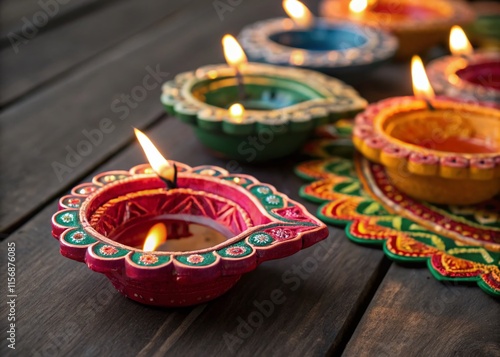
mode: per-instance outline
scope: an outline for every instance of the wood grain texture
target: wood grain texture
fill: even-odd
[[[52,203],[8,238],[18,247],[19,333],[18,353],[32,355],[46,350],[57,355],[188,355],[232,355],[231,349],[236,349],[240,355],[323,355],[339,344],[352,323],[357,310],[376,281],[383,259],[382,251],[356,245],[348,241],[341,231],[331,227],[331,236],[323,243],[281,260],[267,262],[243,277],[233,289],[218,299],[198,307],[182,309],[159,309],[143,306],[128,300],[115,292],[105,277],[91,271],[83,265],[60,256],[57,241],[51,237],[49,226],[50,216],[56,211],[56,202]],[[191,165],[213,164],[226,168],[228,161],[211,157],[193,135],[192,128],[174,119],[166,119],[146,132],[163,152],[170,157]],[[298,187],[304,183],[292,173],[293,160],[286,159],[271,165],[253,166],[241,162],[241,169],[297,199]],[[283,303],[274,306],[274,311],[246,336],[238,337],[239,318],[247,320],[260,311],[253,305],[270,299],[275,289],[281,291]],[[97,169],[95,173],[111,169],[126,169],[145,161],[142,150],[134,143]],[[226,344],[228,334],[240,339],[236,345]],[[305,204],[312,211],[317,207],[312,204]],[[6,242],[2,242],[1,249],[5,250]],[[0,353],[6,347],[2,343]]]
[[[354,86],[359,93],[370,102],[374,102],[391,97],[413,95],[412,88],[410,66],[410,62],[397,62],[382,66],[374,70],[361,81],[354,84]]]
[[[493,298],[487,295],[476,286],[467,286],[456,283],[443,283],[434,279],[426,268],[404,267],[394,263],[389,270],[344,352],[346,356],[500,356],[500,304]]]
[[[100,11],[88,13],[72,21],[44,33],[38,35],[26,43],[19,46],[18,53],[10,46],[0,51],[0,77],[2,81],[0,88],[0,106],[10,102],[52,80],[78,65],[160,20],[172,14],[182,6],[188,6],[193,2],[186,0],[169,0],[165,1],[149,0],[138,1],[132,0],[114,2]],[[65,77],[58,79],[64,81]]]
[[[25,21],[23,21],[23,17],[30,22],[44,20],[32,20],[36,13],[41,12],[47,14],[47,23],[42,26],[38,26],[38,34],[58,23],[70,16],[83,11],[98,4],[104,4],[111,3],[113,0],[19,0],[4,0],[0,2],[0,18],[2,23],[2,27],[0,33],[0,44],[5,45],[10,43],[9,35],[15,34],[23,36],[23,26],[25,26]]]
[[[100,162],[131,140],[132,136],[131,126],[142,127],[151,123],[163,112],[159,99],[160,93],[159,86],[148,92],[146,98],[139,102],[135,102],[128,115],[111,110],[111,104],[123,94],[130,95],[135,88],[143,85],[143,80],[148,73],[147,67],[169,73],[163,81],[182,71],[194,69],[203,64],[223,62],[220,38],[227,32],[236,33],[246,24],[281,11],[279,2],[271,6],[266,0],[243,3],[221,22],[210,2],[197,1],[197,6],[190,6],[177,14],[174,18],[165,20],[98,57],[91,60],[65,79],[5,109],[0,115],[0,125],[8,127],[8,133],[2,130],[0,160],[5,168],[0,174],[0,201],[12,203],[0,207],[0,231],[10,230],[37,207],[47,203],[66,187],[87,173]],[[104,137],[103,141],[86,156],[59,181],[52,167],[53,162],[65,164],[68,153],[67,145],[73,149],[83,140],[87,140],[81,131],[97,129],[102,118],[110,118],[116,128]]]
[[[57,208],[56,199],[82,180],[87,182],[96,173],[113,169],[127,169],[146,160],[133,137],[132,126],[143,127],[166,156],[192,165],[213,164],[254,175],[295,199],[301,182],[291,171],[297,157],[288,158],[258,166],[214,158],[198,142],[189,126],[164,115],[159,100],[159,86],[152,90],[124,118],[110,108],[113,101],[141,86],[150,66],[169,73],[167,80],[179,72],[223,61],[220,39],[224,33],[237,34],[242,27],[257,20],[283,15],[280,1],[256,0],[242,2],[219,19],[211,1],[174,2],[125,0],[108,2],[97,10],[68,13],[58,24],[41,32],[17,58],[0,50],[2,85],[0,95],[18,99],[0,113],[0,188],[0,230],[11,235],[0,244],[0,261],[5,268],[7,242],[15,242],[17,251],[17,355],[50,356],[56,355],[85,356],[242,355],[311,356],[334,355],[359,356],[428,355],[499,356],[500,309],[498,303],[475,287],[448,285],[435,281],[425,268],[404,268],[393,264],[379,287],[389,265],[381,250],[352,244],[337,228],[330,228],[331,236],[324,242],[285,259],[267,262],[243,277],[235,287],[219,299],[196,307],[180,309],[162,309],[143,306],[120,296],[104,276],[93,272],[84,265],[61,257],[57,243],[50,234],[50,218]],[[370,101],[411,93],[408,64],[392,64],[378,69],[355,87]],[[103,118],[109,118],[114,127],[81,161],[59,180],[53,170],[52,162],[66,163],[67,146],[74,148],[86,138],[82,130],[95,130]],[[36,2],[7,0],[10,20],[36,10]],[[11,351],[2,342],[0,356],[9,356]],[[0,304],[0,316],[7,316],[7,304]],[[98,3],[91,0],[73,0],[71,4]],[[306,202],[306,207],[313,213],[318,206]],[[1,269],[0,278],[5,282],[7,269]],[[314,10],[319,1],[305,1]],[[280,303],[266,303],[277,295]],[[6,329],[6,319],[1,319],[0,328]]]

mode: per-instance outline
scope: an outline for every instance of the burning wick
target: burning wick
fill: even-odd
[[[246,97],[245,90],[243,79],[241,72],[241,67],[247,63],[247,58],[241,46],[233,36],[227,34],[223,36],[222,42],[223,48],[226,61],[230,66],[234,68],[235,72],[235,76],[237,81],[238,87],[238,92],[239,98],[242,102]]]
[[[314,23],[314,17],[308,8],[301,2],[297,0],[284,0],[282,3],[283,8],[289,17],[295,22],[297,26],[301,27],[306,28],[312,27]]]
[[[349,4],[349,8],[350,12],[356,15],[360,15],[364,13],[364,12],[368,6],[368,0],[351,0]]]
[[[430,111],[435,111],[435,107],[432,104],[429,99],[424,99],[425,102],[427,106]]]
[[[239,123],[243,122],[244,110],[244,106],[239,103],[235,103],[230,106],[229,111],[230,116],[237,122]]]
[[[166,184],[168,189],[172,189],[177,187],[177,171],[176,164],[172,165],[166,160],[147,136],[138,129],[134,128],[135,134],[153,170]]]
[[[435,96],[434,92],[431,86],[425,71],[425,68],[421,59],[419,56],[412,56],[411,69],[413,85],[413,90],[415,97],[420,98],[425,101],[427,106],[430,111],[434,111],[435,109],[431,102],[431,101]]]
[[[167,237],[167,231],[165,225],[162,223],[157,223],[151,227],[146,237],[143,247],[143,251],[150,252],[156,250],[160,245],[166,241]]]

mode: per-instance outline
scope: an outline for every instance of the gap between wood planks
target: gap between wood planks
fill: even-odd
[[[348,319],[347,327],[343,331],[339,332],[341,336],[338,343],[334,343],[327,354],[338,356],[342,355],[348,344],[355,332],[361,320],[369,306],[380,286],[387,274],[393,262],[391,261],[384,255],[376,272],[372,284],[367,284],[364,291],[360,295],[358,301],[357,308],[353,309]]]

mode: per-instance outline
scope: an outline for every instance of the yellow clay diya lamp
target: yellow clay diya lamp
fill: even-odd
[[[500,192],[500,110],[442,97],[435,98],[420,58],[415,56],[412,62],[412,72],[415,97],[398,97],[387,99],[371,105],[362,113],[356,117],[353,138],[354,145],[365,157],[386,167],[388,175],[398,189],[412,197],[437,204],[467,205],[477,203],[491,198]]]
[[[346,19],[381,28],[391,32],[398,38],[400,45],[396,57],[401,59],[407,58],[414,54],[419,53],[435,45],[445,41],[450,29],[454,25],[464,26],[475,20],[475,13],[465,2],[459,1],[437,0],[430,1],[412,0],[402,0],[398,1],[388,0],[327,0],[322,3],[321,12],[323,17],[335,19]]]

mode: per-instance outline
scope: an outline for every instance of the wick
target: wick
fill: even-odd
[[[177,168],[175,164],[173,164],[174,173],[173,178],[172,180],[169,179],[163,176],[158,174],[158,175],[161,179],[166,185],[168,190],[177,188]]]
[[[463,53],[458,56],[467,62],[467,66],[471,64],[472,60],[472,54],[467,54]]]
[[[235,69],[236,74],[235,76],[237,81],[238,91],[238,96],[240,101],[243,101],[246,97],[246,95],[244,85],[243,77],[240,71],[236,66]]]
[[[425,102],[429,111],[435,111],[435,108],[432,104],[429,99],[424,99]]]

